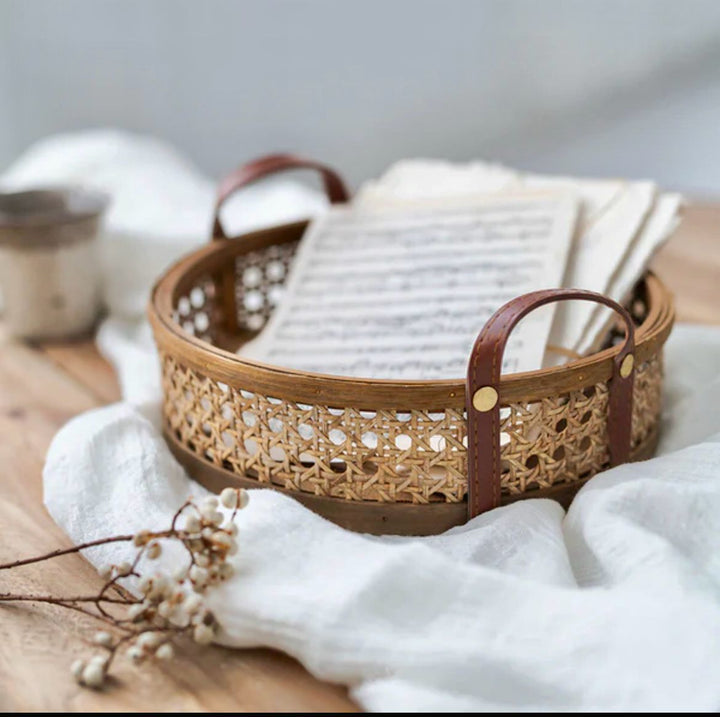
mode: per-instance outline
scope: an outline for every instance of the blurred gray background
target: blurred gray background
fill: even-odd
[[[592,175],[647,177],[702,198],[720,194],[720,1],[701,0],[323,0],[0,0],[0,171],[36,139],[58,132],[111,125],[168,139],[211,176],[218,176],[249,157],[272,150],[291,149],[316,156],[340,167],[353,183],[380,173],[392,160],[412,156],[495,159],[529,169]]]

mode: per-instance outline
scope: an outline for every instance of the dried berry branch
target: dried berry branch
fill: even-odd
[[[105,581],[97,595],[69,596],[0,593],[0,602],[28,601],[51,604],[76,611],[104,622],[109,629],[96,632],[91,641],[104,652],[75,661],[71,669],[77,681],[84,686],[98,688],[104,684],[112,662],[122,650],[136,664],[151,658],[167,660],[174,656],[173,642],[180,636],[189,635],[197,643],[210,644],[218,628],[216,617],[205,607],[204,598],[207,589],[229,578],[234,573],[228,558],[237,552],[235,519],[238,511],[247,505],[249,496],[245,490],[226,488],[218,498],[210,496],[197,505],[191,500],[186,501],[173,516],[170,528],[162,531],[143,530],[134,535],[111,537],[0,566],[0,570],[31,564],[113,542],[132,541],[136,551],[133,561],[105,567],[99,572]],[[170,577],[159,570],[147,573],[145,565],[161,557],[163,540],[179,542],[187,550],[189,561]],[[136,578],[137,597],[127,593],[119,582],[130,577]],[[227,518],[219,509],[221,504],[232,512]],[[106,594],[116,588],[117,597]]]

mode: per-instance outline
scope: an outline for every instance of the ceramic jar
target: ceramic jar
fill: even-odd
[[[4,308],[3,317],[6,327],[13,335],[30,339],[65,338],[88,332],[96,321],[100,306],[100,271],[97,247],[97,235],[102,214],[108,203],[107,197],[101,194],[73,188],[0,193],[0,284]]]

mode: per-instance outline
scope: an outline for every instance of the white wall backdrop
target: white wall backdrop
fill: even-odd
[[[35,140],[49,133],[110,125],[161,136],[178,146],[208,173],[218,176],[245,158],[271,150],[292,149],[321,157],[341,168],[354,183],[378,173],[395,158],[423,155],[462,159],[485,157],[540,170],[655,178],[667,185],[702,195],[720,194],[720,1],[701,0],[305,0],[0,0],[0,170]]]

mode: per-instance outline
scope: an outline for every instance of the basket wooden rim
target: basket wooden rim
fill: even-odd
[[[400,381],[396,380],[355,378],[305,372],[251,360],[202,340],[185,331],[173,318],[174,302],[183,286],[193,279],[225,270],[237,255],[300,239],[308,222],[299,222],[248,233],[224,242],[214,242],[181,258],[158,280],[153,288],[148,308],[148,316],[159,348],[180,360],[183,364],[232,387],[300,403],[373,410],[422,408],[430,411],[465,407],[465,379]],[[502,403],[539,400],[545,397],[566,393],[608,380],[612,376],[613,358],[621,348],[614,347],[560,366],[504,376],[501,380],[499,396]],[[673,296],[654,274],[648,273],[645,279],[649,307],[648,315],[636,332],[636,364],[642,363],[656,354],[670,333],[674,320]]]

